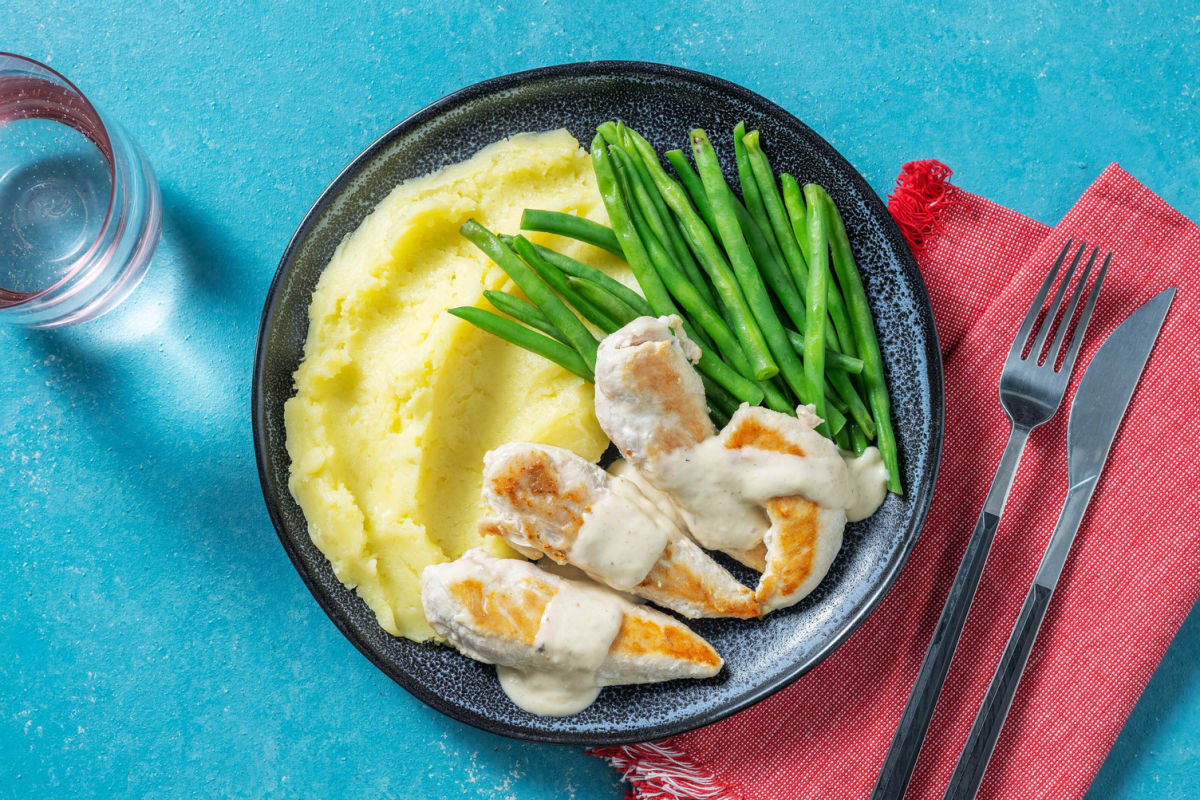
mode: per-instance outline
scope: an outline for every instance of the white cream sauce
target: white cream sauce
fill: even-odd
[[[676,527],[682,531],[686,531],[686,523],[678,507],[671,496],[653,484],[628,461],[619,458],[608,467],[609,474],[623,478],[636,486],[644,497],[653,503],[658,510],[668,517]]]
[[[768,527],[765,504],[770,498],[800,495],[829,508],[847,507],[855,497],[846,465],[832,446],[828,455],[807,455],[803,457],[753,448],[728,449],[718,436],[706,440],[687,450],[675,452],[655,464],[655,474],[663,488],[674,493],[689,528],[699,543],[710,549],[746,550],[755,547]]]
[[[843,453],[849,474],[855,488],[855,500],[846,507],[847,522],[852,522],[865,519],[873,514],[880,506],[886,497],[888,473],[877,447],[869,447],[859,456],[855,457],[849,453]]]
[[[592,704],[598,696],[601,688],[595,683],[593,674],[585,671],[545,671],[530,669],[520,669],[497,665],[496,671],[502,690],[517,706],[530,713],[545,716],[565,716],[580,712]]]
[[[614,475],[608,482],[608,489],[583,517],[583,523],[568,553],[568,560],[615,589],[629,590],[641,583],[662,555],[673,523],[632,483]]]
[[[671,495],[693,537],[705,548],[736,551],[752,549],[760,542],[769,525],[764,504],[774,497],[802,496],[825,508],[846,508],[848,521],[863,519],[875,511],[886,495],[886,472],[875,448],[870,448],[858,459],[844,453],[814,430],[793,430],[789,431],[806,455],[800,456],[748,447],[727,449],[723,435],[711,437],[690,448],[673,452],[653,464],[653,479],[660,488]],[[806,415],[800,421],[815,421]]]
[[[497,674],[502,688],[514,703],[530,713],[548,716],[562,716],[577,713],[593,703],[601,688],[596,673],[605,660],[609,650],[621,627],[624,612],[620,598],[602,587],[576,583],[563,584],[546,606],[533,646],[549,665],[543,668],[520,668],[497,666]]]

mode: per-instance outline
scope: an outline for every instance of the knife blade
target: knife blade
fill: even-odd
[[[1088,478],[1098,476],[1148,357],[1154,345],[1176,290],[1169,287],[1137,309],[1101,344],[1081,380],[1071,409],[1067,435],[1068,471],[1072,485]]]
[[[1069,489],[1060,516],[980,709],[959,758],[944,797],[948,800],[969,800],[976,796],[1071,546],[1121,424],[1175,294],[1174,287],[1160,293],[1133,312],[1098,348],[1079,383],[1071,408],[1067,436],[1068,475]]]
[[[1067,434],[1068,481],[1068,504],[1064,508],[1064,516],[1073,500],[1082,506],[1079,510],[1080,521],[1092,494],[1133,394],[1156,341],[1176,291],[1173,287],[1161,292],[1134,311],[1098,348],[1079,383],[1071,408]],[[1079,520],[1064,531],[1060,519],[1034,581],[1052,590],[1057,581],[1078,528]]]

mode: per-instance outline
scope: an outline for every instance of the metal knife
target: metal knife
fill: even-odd
[[[1175,294],[1175,288],[1165,290],[1133,312],[1098,348],[1079,384],[1071,409],[1067,434],[1067,448],[1069,488],[1062,511],[979,712],[958,761],[944,797],[948,800],[969,800],[976,795],[1076,533],[1091,498],[1113,442]]]

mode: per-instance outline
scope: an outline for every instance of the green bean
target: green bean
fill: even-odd
[[[534,250],[545,260],[567,275],[591,281],[603,287],[637,312],[639,316],[650,316],[654,315],[645,298],[624,284],[598,269],[550,249],[534,244]]]
[[[506,293],[486,289],[483,293],[486,299],[498,310],[513,318],[545,333],[565,344],[569,344],[563,335],[549,321],[536,306]]]
[[[724,178],[715,152],[704,131],[695,128],[690,134],[695,159],[718,224],[718,232],[728,254],[739,284],[745,293],[747,301],[769,347],[771,354],[777,361],[785,381],[802,401],[807,401],[807,387],[802,365],[791,346],[775,313],[758,269],[751,255],[735,211],[736,201]]]
[[[848,413],[849,409],[848,405],[837,395],[835,390],[827,380],[823,385],[823,392],[825,400],[829,407],[834,408],[843,414]]]
[[[860,395],[850,382],[847,372],[857,373],[862,371],[862,361],[827,348],[825,352],[826,366],[826,378],[824,388],[825,399],[841,414],[850,416],[869,431],[872,439],[875,435],[875,428],[869,412]],[[804,346],[804,337],[791,329],[785,329],[788,338],[798,355],[803,356]]]
[[[763,380],[777,374],[779,370],[772,357],[766,341],[734,275],[714,239],[713,234],[701,218],[680,185],[668,176],[658,161],[656,153],[646,140],[630,129],[629,135],[640,155],[647,166],[656,185],[666,202],[675,213],[693,250],[712,282],[718,298],[728,310],[730,326],[737,336],[751,365],[754,378]]]
[[[571,372],[589,381],[594,381],[593,371],[577,351],[562,343],[531,330],[509,319],[476,307],[459,307],[448,309],[448,313],[464,320],[485,331],[556,363]]]
[[[780,181],[784,203],[795,238],[803,246],[806,240],[807,222],[807,211],[800,186],[795,178],[788,173],[781,173]]]
[[[597,135],[591,144],[591,155],[600,193],[627,261],[648,303],[657,313],[678,313],[677,310],[665,312],[660,309],[675,307],[664,285],[654,269],[649,256],[637,233],[632,221],[631,212],[621,191],[620,180],[601,136]]]
[[[720,385],[706,375],[700,374],[701,380],[704,386],[706,399],[711,412],[716,411],[720,412],[724,419],[719,425],[723,427],[739,406],[738,400]]]
[[[711,306],[715,299],[663,198],[657,190],[647,167],[640,155],[634,152],[633,139],[629,129],[618,123],[614,136],[618,142],[609,141],[610,149],[619,154],[634,180],[631,188],[638,192],[637,200],[648,223],[666,249],[675,259],[700,294]],[[605,123],[599,130],[612,123]],[[602,133],[608,141],[608,135]]]
[[[843,298],[836,285],[831,280],[828,285],[827,302],[830,319],[833,324],[831,333],[838,343],[837,349],[851,356],[857,356],[857,351]],[[785,173],[780,176],[785,206],[794,234],[802,246],[806,241],[806,222],[807,214],[799,183],[790,175]],[[807,255],[802,253],[807,260]]]
[[[711,350],[731,363],[734,369],[745,378],[752,378],[749,364],[737,340],[702,298],[684,275],[659,240],[649,228],[646,220],[637,209],[632,209],[630,216],[655,269],[671,294],[691,317],[680,313],[683,320],[684,332],[705,350]],[[720,345],[715,344],[707,329],[713,329]],[[691,318],[700,319],[701,327],[695,327]]]
[[[845,406],[841,411],[850,415],[859,426],[867,437],[871,439],[875,438],[877,430],[869,410],[847,373],[834,370],[826,370],[827,387],[831,386],[836,394]]]
[[[753,379],[753,373],[742,349],[736,338],[726,324],[703,299],[674,263],[659,241],[647,230],[643,230],[642,234],[652,261],[670,291],[687,313],[689,323],[693,322],[700,327],[690,334],[699,341],[708,342],[743,376]],[[635,224],[643,225],[635,216]]]
[[[826,196],[825,205],[829,221],[834,265],[853,327],[856,344],[864,362],[863,377],[877,430],[877,445],[889,475],[888,486],[892,492],[902,495],[896,439],[890,417],[890,401],[883,369],[882,358],[870,309],[841,215],[831,199]]]
[[[771,380],[759,382],[759,386],[764,389],[767,406],[773,410],[794,415],[796,402],[789,398],[790,390],[777,376]],[[824,389],[826,402],[843,416],[851,412],[850,406],[842,399],[830,378],[840,378],[859,408],[865,410],[862,400],[850,385],[845,374],[835,371],[828,374]],[[836,360],[844,360],[851,368],[861,371],[861,361],[827,349],[826,355],[827,367]],[[803,337],[794,331],[785,330],[798,354],[803,354]],[[865,418],[870,422],[869,412]],[[871,425],[872,435],[875,428]],[[723,306],[720,310],[725,313]]]
[[[617,237],[611,228],[583,217],[561,212],[535,209],[524,209],[521,220],[521,226],[523,230],[537,231],[559,235],[587,243],[619,256],[625,257]]]
[[[717,351],[740,373],[748,378],[754,378],[750,365],[740,344],[726,323],[718,314],[699,294],[671,258],[657,238],[646,227],[644,216],[634,213],[633,221],[657,271],[670,292],[678,300],[690,317],[712,340]]]
[[[621,190],[619,177],[599,133],[591,142],[591,156],[599,190],[630,266],[651,308],[660,316],[681,315],[656,270],[633,222],[630,209]],[[758,387],[723,362],[710,350],[702,348],[702,354],[696,368],[723,385],[739,400],[755,404],[762,402],[762,392]]]
[[[711,295],[693,260],[691,268],[697,272],[694,280],[688,275],[668,244],[673,219],[663,205],[663,215],[659,214],[655,200],[662,204],[661,195],[653,185],[647,172],[645,181],[641,178],[647,169],[640,155],[634,156],[621,144],[610,144],[608,148],[629,201],[630,212],[639,236],[669,292],[694,315],[693,306],[683,300],[679,290],[685,291],[689,301],[693,297],[704,299],[701,290]],[[698,329],[688,328],[688,333],[705,349],[717,349],[704,326]],[[607,127],[615,129],[611,135],[632,142],[628,129],[621,124],[606,123],[600,127],[601,133]],[[681,242],[681,248],[690,259],[691,254]],[[668,278],[669,274],[679,274],[677,279]],[[725,358],[730,356],[726,347]]]
[[[833,435],[835,436],[844,429],[848,422],[847,418],[834,405],[828,405],[826,409],[828,417],[825,421],[827,422]]]
[[[746,402],[752,405],[757,405],[763,401],[763,392],[754,382],[747,379],[719,358],[714,351],[706,348],[701,348],[701,356],[695,367],[702,375],[707,375],[730,391],[739,401]],[[689,326],[685,321],[685,333]]]
[[[833,438],[838,447],[843,450],[849,451],[852,445],[850,433],[844,428],[837,432]]]
[[[567,286],[603,311],[609,317],[618,324],[613,330],[623,326],[639,316],[635,310],[599,285],[588,280],[569,276],[565,278]],[[604,331],[610,333],[614,331]]]
[[[833,373],[831,383],[841,390],[847,391],[853,402],[849,404],[841,401],[841,413],[853,413],[856,418],[865,417],[864,421],[873,428],[868,414],[864,413],[865,407],[857,393],[845,378],[844,374],[838,377],[837,372],[861,373],[863,366],[861,360],[829,348],[826,353],[826,368]],[[716,229],[716,223],[713,217],[711,206],[705,193],[699,176],[692,168],[681,150],[667,151],[666,156],[686,186],[691,197],[704,220],[711,229]],[[769,406],[782,411],[791,412],[792,408],[780,395],[777,390],[767,394]],[[791,330],[786,333],[800,351],[803,347],[803,337]],[[788,299],[793,311],[803,308],[803,301],[798,302],[783,289],[781,293]],[[723,304],[719,304],[721,312],[726,315],[726,321],[732,323]],[[827,386],[826,395],[838,396],[836,392],[831,392]],[[744,214],[738,214],[742,222],[748,213],[743,209]],[[765,382],[759,385],[766,390],[770,386]],[[835,288],[831,286],[834,295],[841,300]],[[775,288],[786,285],[778,281]],[[760,252],[766,248],[759,247]],[[754,242],[748,241],[748,246]]]
[[[790,398],[786,386],[778,376],[758,383],[764,394],[765,405],[772,410],[789,415],[795,416],[796,403]]]
[[[714,350],[713,342],[701,331],[697,331],[687,323],[685,316],[674,304],[674,295],[667,280],[663,278],[661,263],[674,263],[672,257],[651,230],[640,205],[636,200],[634,186],[637,178],[632,173],[632,167],[619,148],[608,145],[607,152],[611,160],[629,216],[639,241],[645,249],[654,271],[672,299],[670,304],[660,305],[659,317],[669,313],[678,315],[685,321],[684,330],[704,351]],[[616,129],[616,125],[608,123]]]
[[[593,335],[564,303],[536,273],[493,233],[472,218],[460,226],[460,232],[501,267],[525,294],[563,335],[583,359],[589,370],[594,370],[597,344]]]
[[[849,372],[855,374],[862,373],[862,360],[834,350],[834,341],[827,341],[825,350],[826,368],[829,380],[844,404],[840,411],[851,414],[854,418],[874,438],[875,428],[865,404],[844,373]],[[796,352],[803,355],[805,347],[804,337],[788,328],[786,333]],[[794,309],[797,304],[802,302],[798,296],[789,293],[784,307]],[[831,335],[832,329],[826,324],[826,333]],[[801,319],[807,322],[807,312]],[[836,286],[831,291],[836,295]],[[805,208],[802,202],[799,209]],[[807,235],[806,229],[800,230]],[[763,256],[769,261],[770,256]]]
[[[618,143],[608,144],[608,151],[618,162],[625,171],[631,201],[635,203],[637,208],[661,243],[671,252],[673,258],[679,259],[670,244],[666,226],[651,196],[651,190],[642,182],[640,173],[625,148]],[[637,158],[638,164],[642,159]]]
[[[744,140],[746,134],[744,122],[740,121],[733,130],[736,166],[743,197],[743,201],[749,215],[762,235],[767,249],[781,263],[783,258],[779,251],[778,246],[774,241],[763,198],[752,170]]]
[[[597,126],[596,131],[604,140],[607,145],[619,144],[621,140],[618,129],[618,123],[610,120],[604,122]]]
[[[710,306],[713,301],[711,293],[687,247],[680,238],[679,247],[688,259],[683,260],[670,242],[672,236],[679,237],[678,231],[674,229],[674,220],[664,206],[661,216],[654,201],[663,202],[660,194],[650,181],[648,174],[643,178],[642,173],[646,170],[641,158],[631,156],[624,147],[611,145],[609,149],[628,175],[631,189],[637,202],[636,209],[673,262],[679,266],[685,279]]]
[[[850,429],[850,437],[853,451],[856,456],[861,456],[868,446],[868,439],[863,432],[857,425],[851,424]]]
[[[757,381],[758,387],[764,391],[764,403],[767,407],[779,412],[794,415],[796,405],[789,397],[790,392],[777,375],[770,379]],[[718,301],[717,310],[728,326],[732,329],[733,327],[728,309]]]
[[[712,230],[717,229],[711,205],[704,191],[700,177],[692,167],[682,150],[676,149],[666,152],[666,157],[676,171],[693,202],[697,211],[708,227]]]
[[[805,195],[809,209],[815,209],[817,213],[809,214],[807,220],[807,248],[812,257],[808,277],[804,359],[804,369],[814,401],[814,406],[819,417],[825,418],[825,401],[823,389],[825,382],[825,356],[826,304],[829,248],[821,197],[815,184],[805,186]],[[822,432],[828,434],[827,428],[821,427]]]
[[[756,130],[746,134],[743,140],[748,162],[761,195],[770,226],[783,258],[788,267],[795,282],[807,304],[811,305],[811,299],[807,293],[809,284],[808,265],[800,246],[799,232],[792,229],[769,162],[760,145],[760,133]]]
[[[832,371],[839,371],[857,375],[863,371],[863,361],[857,357],[849,356],[827,347],[826,352],[826,369]],[[802,334],[790,329],[785,329],[788,337],[797,351],[802,354],[804,346],[804,338]]]
[[[734,198],[734,209],[754,261],[759,267],[764,279],[780,303],[791,322],[801,329],[805,328],[806,320],[803,298],[782,264],[767,246],[767,240],[746,209]]]
[[[863,361],[856,357],[847,355],[827,348],[826,353],[826,363],[827,369],[858,375],[863,371]]]
[[[538,255],[529,241],[522,234],[512,238],[512,246],[524,261],[581,316],[606,333],[618,328],[617,323],[602,310],[572,290],[566,283],[566,277]]]

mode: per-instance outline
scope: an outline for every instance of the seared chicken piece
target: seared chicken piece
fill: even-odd
[[[603,429],[644,478],[670,495],[681,511],[696,540],[763,572],[756,594],[763,614],[798,602],[821,581],[840,548],[852,483],[836,446],[814,430],[818,420],[803,408],[797,418],[762,408],[742,406],[719,436],[709,419],[701,382],[691,364],[698,356],[695,346],[679,331],[674,319],[641,317],[606,338],[600,345],[595,372],[596,414]],[[754,497],[757,477],[766,476],[788,482],[786,460],[765,467],[759,455],[776,452],[795,459],[796,488],[780,496]],[[743,511],[721,519],[712,513],[719,492],[725,507]],[[721,470],[695,469],[702,459]],[[680,474],[689,477],[688,492],[679,483]],[[798,493],[801,483],[807,496]]]
[[[718,432],[709,417],[702,382],[691,364],[700,358],[700,351],[682,332],[679,317],[639,317],[607,337],[600,343],[595,372],[595,411],[602,427],[627,460],[643,474],[665,455],[694,446]]]
[[[690,362],[699,359],[699,350],[682,332],[675,318],[640,317],[605,338],[600,345],[606,357],[597,357],[595,384],[595,410],[602,427],[630,465],[651,484],[656,484],[651,474],[656,461],[671,453],[688,449],[718,432],[709,417],[703,386]],[[765,568],[765,546],[747,549],[722,549],[726,554],[760,572]]]
[[[475,548],[453,562],[429,566],[422,573],[422,606],[433,629],[462,653],[481,662],[523,669],[553,671],[571,667],[554,657],[554,643],[547,644],[547,630],[543,630],[555,597],[573,597],[579,592],[603,592],[598,602],[613,605],[621,615],[601,663],[584,667],[592,672],[597,686],[657,682],[681,678],[706,678],[718,674],[724,661],[706,641],[678,621],[661,612],[628,601],[610,592],[556,576],[526,561],[501,558]]]
[[[498,534],[521,552],[535,558],[544,554],[559,564],[572,564],[584,570],[594,580],[646,599],[688,617],[757,617],[759,609],[753,592],[741,584],[687,537],[677,523],[643,494],[633,482],[607,472],[568,450],[537,444],[509,442],[485,455],[483,497],[498,516],[481,522],[481,531]]]
[[[765,564],[756,593],[763,614],[793,605],[812,591],[824,577],[841,547],[846,518],[844,508],[827,508],[799,495],[767,499],[766,509],[771,524],[764,536]],[[827,450],[825,455],[840,459],[835,446],[819,434],[811,436],[817,422],[816,418],[807,414],[794,418],[760,407],[742,406],[719,435],[723,445],[731,449],[748,447],[806,458],[815,449]]]

